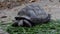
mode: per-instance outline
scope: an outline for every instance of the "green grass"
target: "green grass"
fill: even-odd
[[[52,21],[46,24],[38,25],[35,26],[30,28],[26,27],[12,27],[11,24],[8,24],[9,26],[6,25],[6,29],[4,28],[5,26],[2,28],[4,29],[11,34],[60,34],[60,20],[55,20],[57,21],[52,20]]]

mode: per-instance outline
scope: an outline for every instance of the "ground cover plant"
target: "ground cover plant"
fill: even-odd
[[[57,21],[54,20],[50,20],[52,21],[46,24],[43,24],[37,25],[33,27],[30,28],[26,27],[12,27],[11,24],[13,23],[8,23],[8,25],[5,25],[5,26],[1,24],[0,25],[2,28],[3,29],[11,34],[60,34],[60,20],[55,20]]]

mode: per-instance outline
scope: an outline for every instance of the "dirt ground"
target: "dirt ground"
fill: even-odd
[[[4,9],[0,10],[0,17],[5,16],[7,16],[7,18],[0,18],[0,20],[4,21],[8,21],[14,19],[15,15],[16,16],[18,12],[19,11],[24,7],[27,5],[34,4],[32,3],[37,4],[38,4],[45,10],[46,10],[47,13],[50,13],[52,18],[51,19],[57,20],[55,19],[60,19],[60,4],[59,0],[38,0],[40,1],[36,0],[38,1],[36,2],[25,4],[20,5],[22,6],[17,6],[13,8],[9,9]]]

